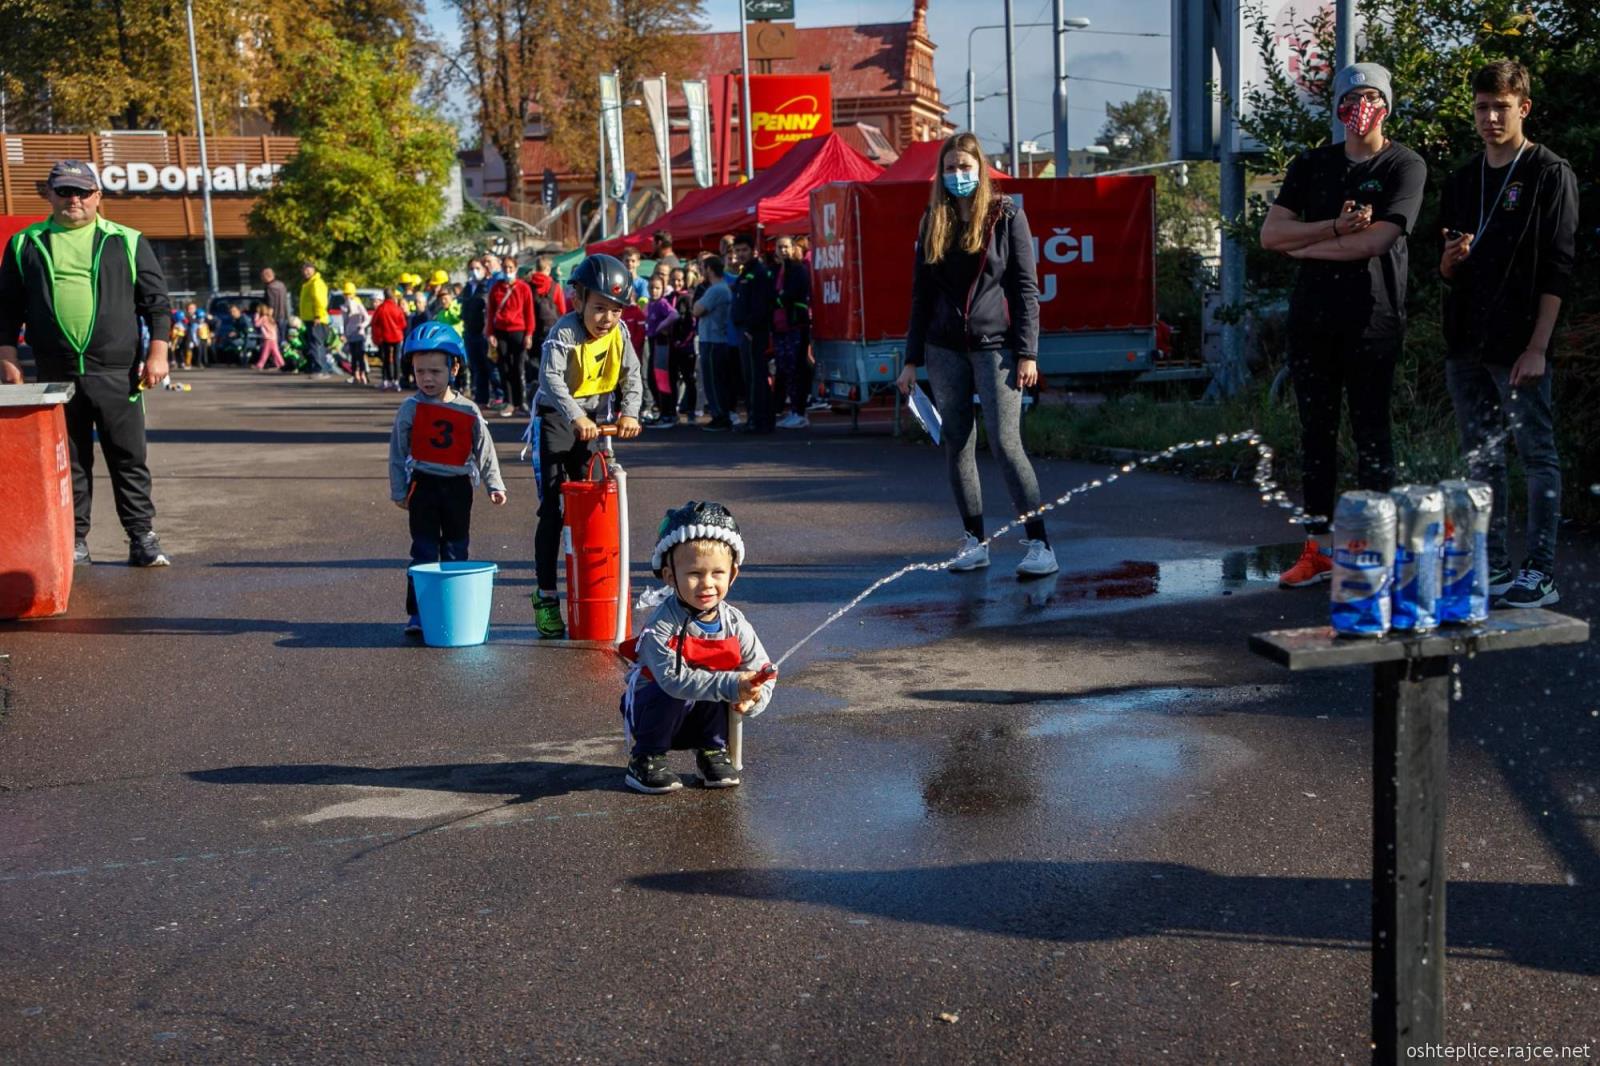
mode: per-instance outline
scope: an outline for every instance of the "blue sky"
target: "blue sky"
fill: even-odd
[[[1170,17],[1170,0],[1066,0],[1066,16],[1091,18],[1091,32],[1068,35],[1067,62],[1069,75],[1100,80],[1069,82],[1071,148],[1091,143],[1103,123],[1105,103],[1130,99],[1139,89],[1107,82],[1167,87],[1170,79],[1168,38],[1118,36],[1110,30],[1166,34]],[[1003,23],[1003,6],[996,0],[930,0],[929,31],[936,46],[936,74],[943,98],[948,102],[965,99],[968,32],[975,26]],[[1051,97],[1054,60],[1049,28],[1017,30],[1018,127],[1023,140],[1052,127]],[[797,22],[802,26],[841,25],[910,20],[912,0],[796,0]],[[1005,89],[1003,30],[983,30],[973,37],[973,58],[979,96]],[[1006,136],[1006,100],[998,96],[978,103],[977,128],[987,148],[997,150]],[[737,30],[738,0],[707,0],[704,14],[711,30]],[[1052,0],[1014,0],[1016,23],[1050,22],[1053,10]],[[429,0],[429,19],[440,36],[455,37],[442,5]],[[958,126],[965,125],[965,104],[953,106],[951,118]],[[1040,146],[1048,150],[1054,139],[1043,137]]]

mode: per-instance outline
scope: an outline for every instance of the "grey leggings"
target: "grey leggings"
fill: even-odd
[[[993,350],[962,353],[928,344],[925,350],[925,362],[934,399],[942,424],[942,439],[951,484],[962,519],[969,524],[982,517],[982,497],[975,455],[976,435],[972,398],[975,391],[981,400],[991,451],[1000,463],[1016,515],[1037,509],[1040,499],[1036,476],[1022,445],[1020,430],[1022,392],[1017,383],[1016,357],[1009,351]],[[1028,536],[1043,540],[1042,519],[1029,522]]]

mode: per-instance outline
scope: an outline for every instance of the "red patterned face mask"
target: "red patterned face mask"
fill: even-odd
[[[1341,103],[1337,110],[1337,116],[1342,124],[1353,134],[1358,137],[1365,137],[1388,113],[1388,106],[1380,99],[1373,99],[1362,97]]]

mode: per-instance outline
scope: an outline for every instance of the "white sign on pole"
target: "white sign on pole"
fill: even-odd
[[[641,94],[650,122],[657,152],[662,190],[669,210],[672,205],[671,180],[671,160],[668,121],[667,79],[663,76],[655,79],[645,79],[641,84]]]
[[[682,83],[687,106],[692,159],[696,183],[702,188],[710,187],[713,183],[713,168],[711,144],[709,97],[707,82],[703,80],[687,80]]]
[[[618,74],[600,74],[600,89],[602,120],[610,166],[610,194],[612,199],[619,200],[625,196],[625,169],[622,127],[622,103]]]

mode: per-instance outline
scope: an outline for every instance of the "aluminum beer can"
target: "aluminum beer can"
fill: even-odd
[[[1383,637],[1390,629],[1396,545],[1396,505],[1387,493],[1355,491],[1343,494],[1336,505],[1333,527],[1334,547],[1331,580],[1331,623],[1337,634],[1350,636]]]
[[[1484,622],[1488,616],[1489,592],[1489,571],[1487,555],[1487,537],[1493,502],[1493,492],[1488,484],[1476,481],[1450,480],[1439,483],[1445,498],[1445,532],[1442,585],[1439,606],[1441,622],[1448,624],[1471,624]]]
[[[1394,489],[1389,495],[1396,505],[1396,548],[1392,605],[1392,626],[1397,631],[1427,632],[1439,625],[1438,603],[1442,586],[1444,523],[1444,493],[1438,487],[1411,485]]]

